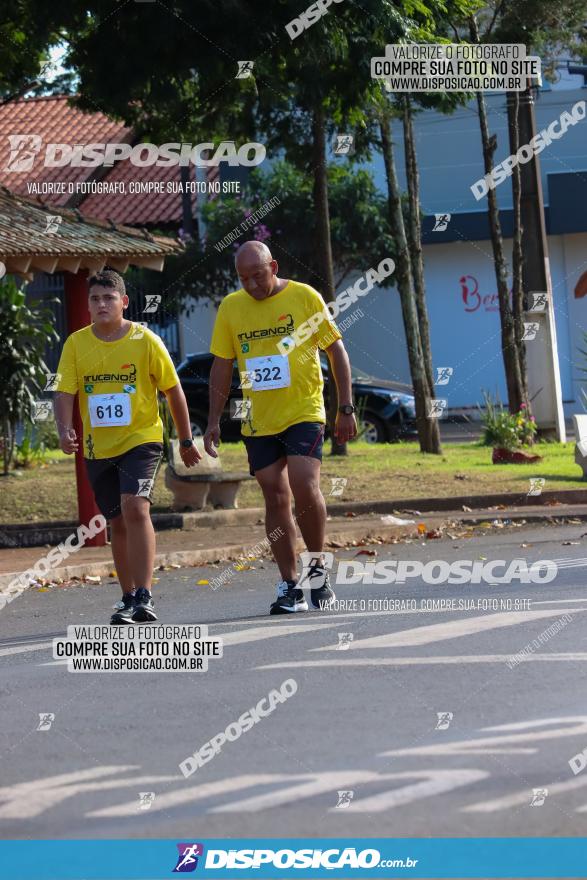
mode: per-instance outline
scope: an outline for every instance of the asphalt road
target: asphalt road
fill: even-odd
[[[403,584],[339,585],[338,599],[357,602],[357,608],[273,618],[266,615],[276,579],[275,566],[266,561],[236,575],[216,592],[196,581],[219,576],[219,567],[162,572],[154,593],[161,622],[209,624],[210,634],[224,639],[224,657],[211,660],[207,672],[73,673],[52,657],[51,639],[64,633],[67,625],[105,623],[119,594],[115,585],[81,586],[23,595],[0,612],[1,769],[0,834],[2,838],[95,838],[170,837],[182,840],[235,836],[334,837],[357,836],[584,836],[587,801],[587,770],[574,774],[568,762],[587,746],[587,605],[584,525],[502,529],[484,537],[448,539],[376,547],[378,560],[549,559],[558,563],[558,575],[548,584],[425,585],[416,577]],[[298,691],[185,779],[178,765],[286,680],[294,679]],[[498,600],[499,607],[443,611],[420,611],[422,600]],[[369,600],[415,599],[418,610],[403,612],[369,606]],[[338,550],[334,567],[343,560],[374,562],[376,557]]]

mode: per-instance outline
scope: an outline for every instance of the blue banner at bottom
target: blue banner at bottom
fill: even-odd
[[[180,875],[227,880],[238,878],[355,878],[485,878],[587,878],[587,838],[448,838],[426,839],[399,838],[291,839],[210,839],[204,840],[78,840],[64,841],[28,840],[0,841],[0,874],[4,880],[166,880]]]

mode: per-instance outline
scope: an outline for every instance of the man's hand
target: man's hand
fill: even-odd
[[[354,414],[345,414],[339,412],[336,417],[335,428],[334,432],[336,440],[339,444],[343,444],[357,436],[357,426]]]
[[[67,454],[72,454],[78,451],[79,446],[76,433],[73,427],[72,427],[59,433],[59,437],[60,449]]]
[[[183,447],[180,442],[179,447],[180,454],[183,464],[188,468],[196,465],[202,458],[202,457],[193,441],[190,447]]]
[[[218,457],[217,448],[220,444],[220,428],[218,423],[214,424],[209,424],[204,435],[204,447],[206,451],[211,457],[216,458]]]

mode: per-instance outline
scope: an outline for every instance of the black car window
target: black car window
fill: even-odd
[[[179,375],[186,377],[207,380],[209,376],[212,362],[212,357],[204,357],[190,358],[187,362],[179,371]]]

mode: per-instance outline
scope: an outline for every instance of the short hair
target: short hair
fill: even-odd
[[[112,289],[117,291],[122,295],[126,295],[126,289],[124,281],[121,275],[115,271],[110,269],[105,269],[102,271],[98,272],[90,277],[89,282],[89,289],[93,286],[99,286]]]

